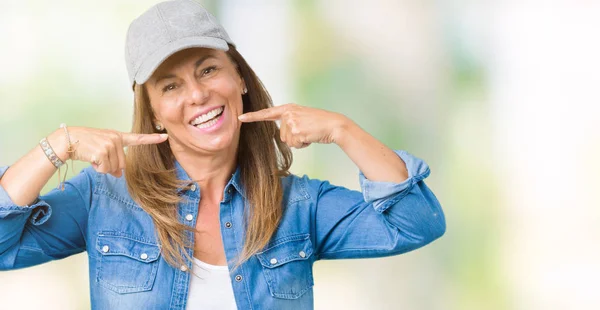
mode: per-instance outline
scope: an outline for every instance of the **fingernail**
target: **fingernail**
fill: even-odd
[[[241,122],[242,121],[246,119],[246,115],[244,114],[240,115],[239,114],[238,118]]]
[[[168,138],[168,134],[163,133],[159,135],[161,136],[160,137],[164,139]]]

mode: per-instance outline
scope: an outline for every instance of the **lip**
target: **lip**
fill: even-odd
[[[224,109],[223,113],[219,116],[216,123],[210,127],[204,128],[199,128],[195,126],[191,125],[190,126],[199,131],[205,134],[214,132],[218,130],[222,127],[223,123],[225,122],[225,118],[227,115],[227,111],[228,110]]]
[[[220,107],[225,107],[222,105],[218,105],[220,106],[214,106],[203,109],[196,113],[193,117],[189,119],[188,124],[190,124],[191,126],[192,121],[199,117],[200,116],[204,114],[208,113],[208,112]]]

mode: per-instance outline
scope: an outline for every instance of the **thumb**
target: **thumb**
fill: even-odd
[[[132,146],[139,145],[154,144],[158,144],[163,142],[167,140],[169,134],[144,134],[126,133],[122,133],[122,140],[123,146]]]

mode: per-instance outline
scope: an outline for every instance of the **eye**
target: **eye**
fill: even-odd
[[[212,66],[207,68],[202,71],[202,75],[205,76],[211,73],[216,70],[216,66]]]
[[[173,83],[166,85],[162,90],[163,93],[176,89],[176,85]]]

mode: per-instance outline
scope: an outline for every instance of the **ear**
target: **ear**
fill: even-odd
[[[164,127],[161,122],[160,122],[156,120],[154,122],[153,120],[154,128],[158,131],[163,131],[164,129]]]
[[[162,127],[163,125],[161,121],[156,117],[154,110],[152,112],[152,121],[153,127],[161,126]]]
[[[242,92],[241,92],[243,95],[247,93],[248,92],[246,84],[243,78],[241,78],[241,86]]]

